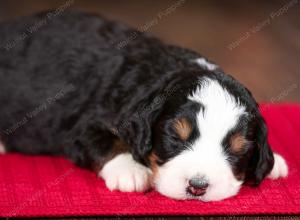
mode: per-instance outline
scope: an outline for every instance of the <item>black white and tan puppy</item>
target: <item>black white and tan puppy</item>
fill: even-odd
[[[105,182],[109,189],[127,192],[148,190],[152,186],[162,194],[175,199],[196,199],[204,201],[219,200],[236,195],[243,183],[257,185],[267,176],[274,178],[286,176],[288,171],[286,163],[282,157],[272,152],[267,140],[267,129],[256,102],[249,91],[232,77],[224,73],[219,67],[193,51],[165,44],[146,33],[139,32],[122,24],[109,21],[92,14],[73,11],[67,11],[60,14],[46,12],[14,21],[0,23],[0,102],[1,152],[19,152],[27,154],[44,154],[63,155],[78,165],[94,170]]]

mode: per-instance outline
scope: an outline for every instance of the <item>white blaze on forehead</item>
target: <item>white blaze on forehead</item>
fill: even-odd
[[[201,85],[189,98],[191,100],[200,103],[204,106],[204,112],[199,112],[197,115],[197,123],[200,130],[201,137],[206,139],[207,137],[211,141],[222,141],[227,132],[235,126],[238,120],[241,115],[245,114],[245,107],[240,104],[234,97],[215,80],[205,78]]]

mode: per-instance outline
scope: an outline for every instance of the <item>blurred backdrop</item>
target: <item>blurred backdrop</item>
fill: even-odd
[[[144,0],[69,0],[0,0],[0,21],[18,17],[49,9],[54,9],[63,11],[70,8],[74,8],[99,13],[111,19],[121,21],[144,31],[152,33],[166,42],[195,50],[217,63],[228,73],[232,75],[247,86],[259,101],[273,102],[300,101],[300,0],[270,1],[232,1],[226,0],[222,1],[210,0],[205,1],[187,0],[162,0],[158,1]]]

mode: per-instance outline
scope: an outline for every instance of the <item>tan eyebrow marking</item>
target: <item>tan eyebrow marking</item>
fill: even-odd
[[[244,147],[247,143],[248,142],[244,136],[239,133],[238,133],[231,136],[230,141],[230,148],[233,152],[237,153],[242,151]]]
[[[189,121],[185,118],[178,118],[180,119],[176,119],[173,125],[174,128],[176,133],[178,134],[181,140],[187,140],[189,137],[192,131],[192,127]]]

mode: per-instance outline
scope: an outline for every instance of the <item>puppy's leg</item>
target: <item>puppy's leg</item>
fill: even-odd
[[[95,132],[88,132],[87,135],[75,140],[73,146],[65,149],[66,156],[72,160],[78,165],[84,167],[94,170],[98,175],[104,179],[107,187],[111,190],[118,190],[126,192],[132,192],[136,191],[139,192],[146,191],[150,186],[150,177],[151,173],[150,169],[134,160],[130,152],[130,146],[125,143],[109,131],[102,130],[98,130]]]
[[[274,164],[273,168],[268,176],[268,177],[272,179],[276,179],[282,177],[286,177],[288,174],[288,167],[283,157],[275,153],[274,154]]]
[[[135,161],[130,153],[123,153],[118,155],[111,160],[106,163],[103,167],[99,174],[105,181],[107,187],[111,190],[119,190],[125,192],[141,192],[145,191],[150,188],[150,179],[151,173],[150,169]]]

